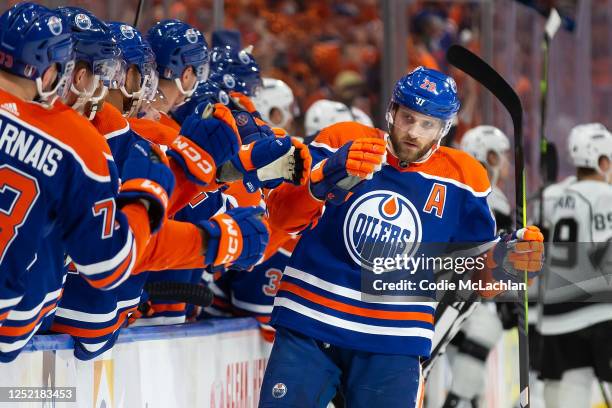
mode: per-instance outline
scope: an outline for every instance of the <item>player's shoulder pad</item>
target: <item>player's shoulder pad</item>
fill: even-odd
[[[162,112],[158,112],[160,113],[160,117],[159,121],[160,123],[177,131],[179,131],[181,127],[177,122],[168,115]]]
[[[456,149],[442,146],[435,152],[431,158],[424,163],[417,166],[416,170],[426,177],[448,182],[456,186],[469,191],[474,195],[478,197],[485,197],[491,192],[491,187],[486,168],[478,161],[466,152]]]
[[[45,134],[41,135],[53,141],[70,154],[82,169],[85,175],[92,179],[102,182],[107,182],[111,181],[108,162],[113,160],[109,145],[104,138],[88,120],[71,108],[57,101],[52,108],[47,110],[48,114],[41,116],[39,111],[22,112],[20,118],[27,123],[26,127],[35,127]]]
[[[106,101],[103,105],[101,110],[97,112],[95,117],[91,122],[98,131],[100,133],[108,140],[114,137],[124,134],[131,129],[127,120],[116,107],[107,102]]]
[[[134,131],[140,136],[151,142],[161,145],[170,146],[176,138],[178,134],[177,130],[171,127],[162,124],[162,123],[154,121],[150,119],[140,118],[129,118],[128,121],[133,131]]]
[[[332,151],[336,150],[348,142],[363,138],[381,138],[385,135],[382,130],[355,122],[339,122],[321,130],[310,145],[314,147],[321,147]]]

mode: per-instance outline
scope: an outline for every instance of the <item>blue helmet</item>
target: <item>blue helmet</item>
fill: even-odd
[[[61,7],[56,10],[63,15],[69,23],[74,43],[75,55],[77,63],[84,62],[94,75],[94,80],[89,89],[79,90],[72,83],[70,90],[79,97],[71,107],[82,114],[89,108],[88,119],[92,119],[102,104],[109,88],[114,87],[123,80],[122,76],[124,72],[120,56],[121,52],[108,26],[102,21],[85,9],[74,7]]]
[[[56,10],[61,13],[67,20],[71,29],[74,42],[75,55],[77,61],[87,62],[93,71],[95,62],[105,60],[117,60],[121,54],[119,47],[107,25],[87,10],[76,7],[61,7]]]
[[[149,29],[147,38],[156,56],[157,68],[160,79],[174,80],[182,94],[190,96],[196,88],[188,91],[182,89],[180,78],[186,68],[193,67],[198,82],[203,82],[207,80],[209,71],[209,55],[207,42],[201,32],[190,25],[179,20],[172,19],[159,22]]]
[[[138,30],[134,27],[125,23],[119,22],[109,22],[108,26],[119,46],[122,58],[125,63],[124,69],[126,74],[129,67],[135,66],[140,74],[141,80],[138,90],[130,93],[126,88],[124,83],[119,84],[115,89],[120,89],[124,96],[131,101],[130,106],[127,110],[126,115],[132,117],[138,112],[143,101],[154,93],[147,88],[157,87],[157,76],[155,56],[151,47]]]
[[[3,13],[0,17],[0,52],[3,56],[0,69],[11,74],[36,81],[38,96],[41,102],[52,104],[61,89],[72,72],[74,55],[73,50],[73,44],[68,25],[61,15],[43,6],[31,3],[19,3]],[[43,91],[41,77],[48,68],[56,63],[58,69],[58,78],[51,91]]]
[[[172,117],[180,124],[190,115],[193,113],[198,113],[197,108],[200,105],[204,107],[210,103],[221,103],[225,105],[229,105],[231,100],[225,88],[220,84],[223,84],[223,78],[217,73],[213,73],[206,82],[200,83],[189,101],[175,109],[171,113]],[[225,74],[226,82],[231,81],[227,78],[234,78],[229,74]]]
[[[395,104],[401,105],[420,113],[437,118],[443,121],[448,122],[452,120],[460,108],[460,102],[458,98],[456,84],[453,78],[435,70],[422,67],[419,67],[414,70],[400,79],[396,84],[393,91],[391,102]]]
[[[237,50],[228,46],[223,47],[217,47],[213,49],[211,67],[211,71],[219,73],[228,73],[233,75],[236,79],[236,85],[234,90],[242,93],[248,96],[255,96],[259,90],[263,85],[260,68],[250,52],[246,49],[241,50]]]

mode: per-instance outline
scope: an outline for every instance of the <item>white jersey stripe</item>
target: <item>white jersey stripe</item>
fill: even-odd
[[[126,120],[126,124],[124,128],[111,132],[104,134],[105,139],[108,140],[115,137],[125,133],[129,131],[130,129],[129,123]]]
[[[378,302],[367,300],[361,292],[328,282],[315,276],[292,267],[287,266],[284,271],[284,275],[297,279],[323,290],[342,296],[365,303],[386,304],[408,306],[428,306],[433,314],[436,302]]]
[[[47,294],[41,303],[29,310],[23,311],[15,310],[11,310],[8,315],[7,320],[14,321],[22,321],[29,320],[37,316],[38,314],[47,303],[57,300],[61,293],[62,287],[56,290]]]
[[[101,323],[111,321],[117,316],[119,310],[126,309],[138,305],[140,301],[140,297],[136,298],[117,302],[117,306],[113,311],[106,313],[88,313],[70,309],[59,307],[56,313],[56,316],[68,319],[91,323]]]
[[[116,288],[131,276],[131,273],[136,261],[137,256],[136,251],[136,242],[132,247],[132,256],[130,262],[123,275],[119,280],[110,286],[105,288],[101,288],[104,290],[110,290]]]
[[[110,182],[110,175],[101,175],[94,172],[93,170],[89,169],[84,161],[73,148],[41,130],[20,119],[6,111],[2,111],[2,115],[9,117],[12,120],[18,123],[22,126],[28,129],[33,133],[47,139],[56,144],[71,154],[81,167],[85,175],[94,180],[100,182]]]
[[[311,146],[325,149],[333,153],[334,153],[339,149],[337,148],[333,148],[330,146],[326,144],[319,142],[314,142],[314,141],[310,143],[310,147]]]
[[[38,330],[43,322],[45,317],[50,315],[54,313],[55,308],[49,311],[46,315],[41,318],[39,322],[34,329],[30,332],[26,338],[13,342],[5,343],[7,342],[0,342],[0,353],[7,353],[19,350],[24,347]]]
[[[332,326],[347,330],[368,334],[390,336],[413,337],[420,337],[431,340],[433,336],[433,330],[415,327],[408,328],[402,327],[394,327],[371,325],[351,321],[343,319],[311,309],[290,299],[282,297],[282,291],[275,298],[274,306],[283,307],[294,311],[307,317]]]
[[[264,305],[256,304],[239,300],[235,298],[232,293],[232,304],[237,307],[244,310],[260,314],[272,314],[273,305],[268,305],[270,306]]]
[[[126,258],[134,247],[133,242],[133,235],[129,230],[125,245],[122,248],[113,258],[88,265],[81,265],[73,261],[74,264],[78,271],[88,276],[108,272],[118,267]]]
[[[467,191],[471,192],[474,196],[479,197],[486,197],[491,191],[490,187],[485,190],[486,191],[481,192],[477,192],[471,187],[456,180],[448,178],[437,176],[422,172],[415,172],[417,173],[425,178],[430,179],[436,180],[452,184]]]
[[[0,299],[0,310],[14,306],[19,303],[23,296],[19,296],[19,297],[4,299]]]

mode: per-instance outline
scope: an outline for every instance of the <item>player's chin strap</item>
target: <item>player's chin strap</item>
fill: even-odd
[[[125,85],[120,86],[120,90],[125,97],[131,101],[129,110],[124,116],[128,117],[132,117],[139,111],[145,96],[147,90],[145,85],[150,79],[147,75],[142,81],[141,86],[139,90],[131,93],[126,90]]]
[[[65,64],[66,65],[63,71],[60,75],[56,85],[49,91],[43,91],[42,77],[37,77],[35,81],[37,92],[37,98],[36,102],[47,109],[51,108],[59,97],[65,96],[68,81],[70,81],[72,77],[72,73],[75,65],[73,60]]]
[[[91,102],[91,108],[87,117],[91,121],[95,116],[95,115],[108,92],[108,87],[103,84],[98,96],[94,96],[95,92],[99,89],[100,83],[100,76],[95,74],[91,89],[86,89],[82,91],[78,90],[72,82],[70,87],[70,91],[77,95],[77,100],[72,107],[76,111],[85,116],[85,109],[87,104]]]
[[[182,105],[188,101],[191,97],[195,91],[200,81],[196,81],[192,89],[188,91],[185,90],[182,85],[180,78],[176,78],[175,77],[174,82],[176,86],[179,91],[185,98],[182,102],[172,107],[176,108]]]

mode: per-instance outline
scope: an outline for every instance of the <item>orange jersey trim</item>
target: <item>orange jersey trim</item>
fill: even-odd
[[[170,146],[178,134],[178,130],[158,122],[148,119],[129,118],[128,121],[131,127],[137,134],[151,142],[161,145]]]
[[[163,125],[171,128],[178,132],[180,130],[181,126],[173,119],[167,114],[159,111],[160,115],[159,123]]]
[[[153,314],[165,312],[184,312],[186,309],[186,303],[168,304],[160,304],[152,303]]]
[[[350,305],[333,300],[314,293],[289,282],[281,282],[280,289],[294,294],[310,301],[329,308],[342,312],[364,317],[388,320],[407,320],[418,321],[433,324],[433,315],[426,313],[416,312],[384,311],[364,308]]]
[[[107,160],[112,157],[109,146],[104,138],[89,121],[67,106],[58,101],[52,108],[47,109],[35,103],[28,103],[0,89],[0,105],[7,103],[14,103],[16,107],[16,113],[2,109],[2,113],[19,124],[46,139],[58,145],[63,149],[70,152],[83,169],[87,176],[101,182],[110,182],[110,175]]]
[[[41,309],[37,317],[33,321],[28,324],[24,326],[0,326],[0,336],[8,336],[15,337],[24,335],[30,333],[36,326],[40,322],[41,318],[54,308],[55,308],[61,296],[52,303]]]
[[[91,122],[96,129],[108,140],[117,134],[127,131],[130,127],[128,122],[118,109],[106,101],[103,105],[101,110],[97,112],[95,117]]]
[[[137,309],[134,307],[123,311],[119,315],[117,322],[111,326],[106,327],[99,329],[92,329],[78,328],[63,324],[53,323],[51,327],[51,330],[56,332],[68,334],[72,336],[84,338],[94,338],[103,336],[110,333],[113,333],[123,325],[129,313]]]

